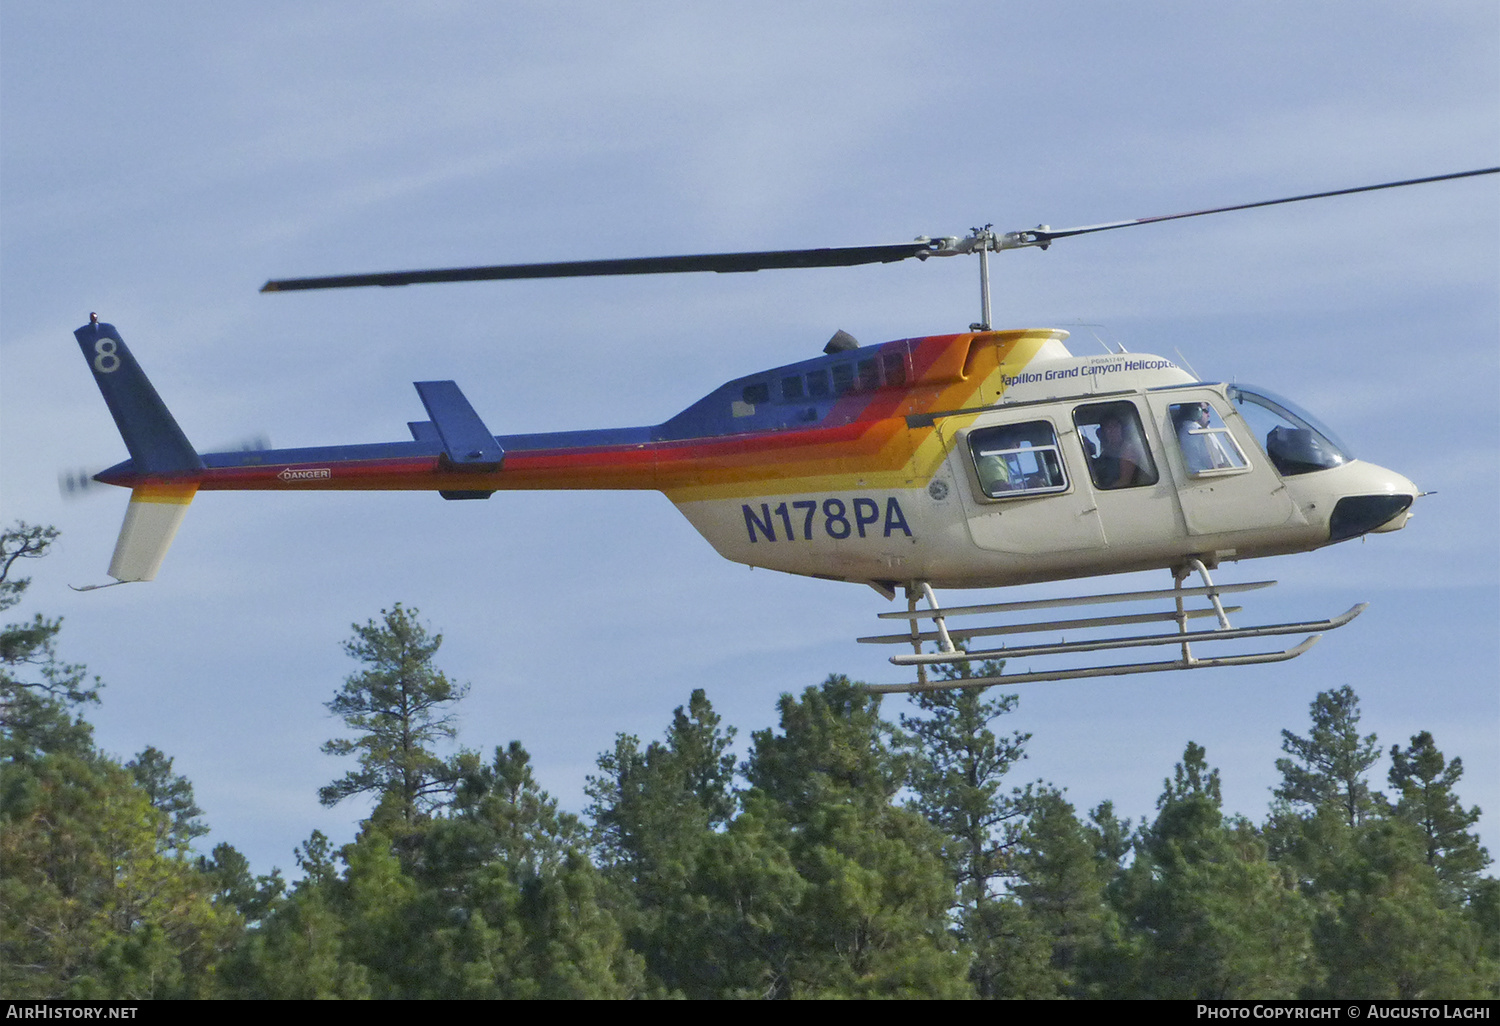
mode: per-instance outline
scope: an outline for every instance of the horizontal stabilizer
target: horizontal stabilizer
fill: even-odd
[[[498,468],[504,457],[504,451],[453,380],[418,382],[414,384],[443,444],[448,460],[460,468],[492,470]]]
[[[110,564],[109,575],[122,582],[147,581],[154,579],[197,490],[197,483],[179,484],[143,484],[133,490],[123,526]]]

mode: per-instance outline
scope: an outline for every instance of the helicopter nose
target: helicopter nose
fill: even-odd
[[[1347,494],[1339,498],[1330,517],[1330,540],[1336,542],[1369,533],[1383,533],[1401,529],[1410,518],[1410,509],[1419,492],[1416,486],[1402,475],[1367,463],[1359,477],[1359,494]]]

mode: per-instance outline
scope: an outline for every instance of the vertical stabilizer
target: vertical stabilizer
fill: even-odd
[[[108,573],[121,582],[153,580],[197,490],[204,464],[113,326],[91,315],[90,323],[76,330],[75,336],[132,459],[120,467],[134,488]]]
[[[183,484],[147,484],[136,487],[133,491],[109,570],[111,576],[122,582],[147,581],[154,579],[197,489],[197,483]]]
[[[150,475],[174,475],[203,470],[203,463],[114,327],[91,316],[90,323],[76,330],[75,335],[132,458],[135,472]]]

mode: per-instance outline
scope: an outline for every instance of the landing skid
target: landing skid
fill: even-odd
[[[1167,589],[941,608],[927,582],[915,582],[906,588],[908,610],[878,614],[883,619],[907,620],[908,633],[859,638],[860,643],[912,645],[913,654],[891,656],[892,665],[917,668],[916,682],[865,686],[875,693],[908,693],[990,685],[1062,680],[1287,661],[1305,652],[1327,631],[1346,625],[1367,607],[1363,602],[1332,619],[1234,628],[1227,614],[1241,612],[1241,606],[1224,606],[1220,596],[1273,586],[1274,580],[1215,586],[1202,562],[1195,558],[1174,574],[1174,587]],[[1065,668],[935,680],[929,678],[928,668],[997,660],[1004,661],[1178,645],[1181,655],[1174,660]],[[1141,613],[954,628],[947,626],[951,618],[1054,608],[1170,600],[1174,608]],[[1062,631],[1085,631],[1099,628],[1162,622],[1175,622],[1177,631],[964,651],[959,645],[977,637]],[[1292,634],[1311,634],[1300,643],[1285,650],[1209,657],[1194,655],[1193,645]],[[1215,618],[1218,627],[1207,630],[1187,630],[1190,619]],[[1182,586],[1192,573],[1201,577],[1202,587]],[[1188,607],[1188,599],[1207,598],[1208,606]],[[919,630],[919,621],[931,621],[935,630]],[[924,610],[916,607],[919,595],[928,604]],[[935,643],[937,651],[923,652],[926,643]]]

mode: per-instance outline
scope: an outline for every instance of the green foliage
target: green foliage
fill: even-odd
[[[234,909],[250,925],[259,924],[270,908],[285,894],[286,884],[277,868],[270,873],[256,878],[252,875],[248,859],[230,844],[222,843],[215,846],[210,856],[198,858],[197,867],[209,880],[213,888],[212,895],[216,904]]]
[[[216,965],[242,928],[236,911],[212,901],[213,884],[188,855],[187,841],[203,829],[188,783],[170,774],[171,760],[152,748],[138,761],[125,768],[94,749],[91,727],[75,712],[77,706],[98,701],[99,681],[86,684],[84,668],[60,662],[55,649],[62,621],[37,614],[30,622],[8,625],[0,634],[0,700],[4,729],[4,773],[0,783],[0,989],[9,999],[57,997],[130,999],[213,995]],[[19,603],[30,581],[13,575],[20,560],[43,557],[58,532],[22,523],[0,534],[0,610]]]
[[[195,802],[191,783],[185,778],[172,773],[173,759],[151,745],[124,766],[133,775],[137,783],[146,793],[153,808],[164,814],[165,828],[159,843],[171,847],[186,847],[196,838],[208,833],[209,829],[202,819],[203,811]]]
[[[1399,819],[1374,820],[1351,831],[1345,851],[1328,863],[1318,887],[1323,897],[1316,932],[1318,952],[1327,978],[1312,992],[1320,996],[1401,1000],[1492,997],[1499,966],[1485,953],[1481,929],[1446,898],[1435,869],[1426,862],[1424,836],[1414,825]]]
[[[951,997],[967,995],[966,961],[956,950],[947,928],[953,890],[942,855],[942,835],[918,814],[891,804],[905,777],[907,758],[890,743],[891,728],[879,718],[879,700],[842,676],[832,676],[820,687],[805,690],[800,700],[786,694],[780,699],[781,732],[758,731],[744,771],[753,788],[745,797],[745,809],[759,811],[765,839],[781,850],[803,884],[791,917],[776,932],[791,941],[789,959],[761,967],[766,993],[774,996]]]
[[[1358,698],[1348,685],[1332,691],[1320,693],[1311,705],[1312,730],[1306,739],[1283,729],[1283,750],[1295,758],[1277,760],[1276,767],[1283,775],[1283,783],[1273,793],[1294,808],[1318,809],[1326,807],[1337,808],[1349,826],[1358,825],[1377,807],[1364,774],[1380,755],[1376,734],[1359,737],[1358,726],[1360,717]]]
[[[125,769],[101,756],[89,760],[68,754],[50,754],[7,766],[0,816],[0,893],[3,897],[3,990],[11,998],[63,997],[128,999],[210,996],[214,989],[214,966],[239,932],[239,916],[212,903],[212,882],[199,871],[183,849],[162,844],[171,826]]]
[[[428,840],[429,851],[451,849],[443,858],[443,865],[475,867],[491,861],[501,861],[517,880],[534,879],[564,864],[570,852],[584,844],[583,831],[576,817],[558,810],[557,802],[538,786],[530,769],[530,755],[520,743],[513,740],[506,748],[497,747],[490,765],[480,765],[474,753],[463,752],[458,761],[461,776],[452,816],[434,825]]]
[[[1464,772],[1461,759],[1447,760],[1437,748],[1430,733],[1424,731],[1412,737],[1409,748],[1392,747],[1389,780],[1398,795],[1394,814],[1418,826],[1425,840],[1427,863],[1435,868],[1439,877],[1456,897],[1466,896],[1476,886],[1480,872],[1491,862],[1488,853],[1470,829],[1478,820],[1482,811],[1477,806],[1465,811],[1453,790]]]
[[[1104,899],[1105,889],[1119,869],[1118,834],[1128,831],[1128,824],[1119,824],[1108,807],[1096,810],[1094,827],[1079,821],[1071,804],[1055,789],[1039,792],[1034,810],[1018,840],[1012,864],[1015,877],[1012,893],[1016,910],[1007,917],[1008,922],[1026,921],[1011,928],[1013,940],[1001,951],[1006,957],[997,961],[998,996],[1027,997],[1083,996],[1083,983],[1079,968],[1085,959],[1096,952],[1113,923]],[[1032,950],[1040,943],[1040,959]]]
[[[0,987],[10,998],[421,998],[836,997],[1495,998],[1500,977],[1500,889],[1472,830],[1480,814],[1457,800],[1462,761],[1445,758],[1425,731],[1391,751],[1394,806],[1370,791],[1365,775],[1376,756],[1375,737],[1358,735],[1358,700],[1348,687],[1317,696],[1308,737],[1283,732],[1282,784],[1265,827],[1223,815],[1219,773],[1192,742],[1162,792],[1154,820],[1137,832],[1104,801],[1084,823],[1057,788],[1004,786],[1030,735],[991,730],[1016,701],[965,688],[922,698],[902,733],[881,718],[879,699],[842,676],[779,701],[780,727],[755,732],[736,792],[732,736],[701,689],[675,712],[660,742],[621,734],[588,782],[590,831],[539,786],[520,742],[440,760],[433,747],[455,735],[450,706],[464,695],[432,665],[441,640],[400,604],[359,628],[345,649],[365,666],[329,704],[355,735],[324,750],[358,757],[359,767],[320,792],[325,803],[368,792],[378,801],[353,842],[338,848],[317,830],[293,853],[302,877],[290,889],[277,870],[259,877],[230,844],[194,858],[187,846],[206,831],[189,782],[152,746],[123,766],[98,752],[77,707],[99,696],[55,651],[60,622],[42,617],[4,629],[4,774],[0,781]],[[21,524],[4,533],[0,609],[13,607],[27,585],[11,568],[46,551],[56,532]]]
[[[6,624],[0,631],[0,754],[8,760],[30,758],[54,751],[85,755],[92,751],[92,730],[74,710],[80,705],[98,702],[101,684],[96,677],[90,684],[84,667],[60,661],[55,645],[63,621],[37,614],[29,621]],[[21,603],[31,579],[14,574],[20,561],[43,558],[58,535],[57,529],[20,522],[0,533],[0,612]]]
[[[1103,996],[1190,999],[1295,998],[1306,980],[1312,962],[1311,911],[1289,876],[1267,860],[1265,847],[1252,827],[1241,819],[1227,824],[1222,816],[1219,773],[1207,766],[1204,749],[1191,741],[1158,803],[1159,815],[1138,841],[1135,860],[1114,891],[1113,900],[1122,917],[1124,933],[1101,958],[1094,980]]]
[[[406,929],[440,954],[404,995],[535,998],[619,998],[637,995],[643,985],[640,961],[628,948],[618,920],[600,898],[601,877],[584,853],[585,836],[575,816],[558,811],[557,802],[538,786],[529,769],[530,756],[517,741],[496,750],[491,765],[482,768],[465,756],[466,771],[452,813],[426,825],[418,873],[418,917]]]
[[[632,947],[644,957],[650,974],[664,991],[706,996],[717,993],[724,980],[716,974],[702,972],[702,953],[698,948],[703,907],[695,892],[704,852],[734,811],[732,729],[724,730],[703,690],[694,690],[686,707],[676,708],[664,742],[653,742],[642,751],[638,738],[619,734],[614,749],[598,757],[599,775],[588,778],[589,814],[594,821],[596,850],[621,898],[617,901]]]
[[[346,952],[347,925],[337,906],[337,880],[323,860],[327,853],[326,839],[317,833],[299,850],[303,868],[310,872],[286,897],[275,902],[258,928],[248,933],[222,972],[229,996],[242,998],[298,1000],[372,997],[369,972]]]
[[[665,850],[726,823],[734,811],[732,729],[720,729],[720,719],[702,689],[695,689],[687,706],[676,708],[664,742],[653,742],[642,751],[638,737],[618,734],[615,748],[597,759],[601,774],[589,777],[586,790],[591,799],[588,811],[596,826],[598,847],[603,861],[638,880],[649,875]]]
[[[1010,901],[991,912],[998,890],[998,881],[1013,872],[1007,858],[1025,817],[1035,807],[1036,795],[1032,786],[1004,791],[1005,776],[1024,755],[1030,735],[1019,732],[997,738],[989,723],[1014,710],[1018,698],[1012,694],[986,700],[984,686],[919,693],[915,700],[924,717],[901,716],[910,743],[912,807],[946,835],[945,855],[955,887],[955,904],[960,938],[975,954],[970,976],[981,998],[1023,993],[1031,997],[1035,988],[1015,989],[1014,960],[1034,957],[1024,942],[1024,912]],[[999,673],[999,667],[984,666],[980,674]],[[968,675],[968,664],[960,664],[959,675]]]
[[[1030,735],[1019,732],[999,739],[988,725],[995,719],[1014,710],[1018,696],[1006,695],[986,701],[983,687],[925,692],[915,698],[925,717],[901,716],[901,724],[911,740],[913,806],[953,840],[948,853],[963,908],[978,908],[990,894],[994,879],[1006,871],[1003,854],[1013,840],[1019,822],[1035,804],[1029,788],[1003,793],[1005,775],[1024,755]]]
[[[353,625],[354,635],[345,645],[346,652],[367,667],[351,677],[326,707],[341,718],[356,735],[353,739],[332,739],[322,746],[325,754],[357,756],[359,767],[319,791],[320,800],[329,807],[355,795],[396,796],[400,814],[409,824],[429,813],[452,793],[456,780],[451,766],[431,751],[433,745],[456,736],[452,716],[443,710],[467,694],[467,685],[453,685],[432,663],[442,641],[441,635],[429,635],[416,610],[406,610],[399,603],[382,613],[382,620]]]
[[[782,802],[794,821],[803,821],[825,801],[861,804],[872,808],[887,805],[907,779],[907,757],[887,743],[891,730],[879,717],[880,700],[841,675],[831,675],[820,687],[805,689],[801,700],[784,693],[778,702],[782,731],[779,735],[770,729],[754,732],[752,753],[743,770],[751,784]]]

